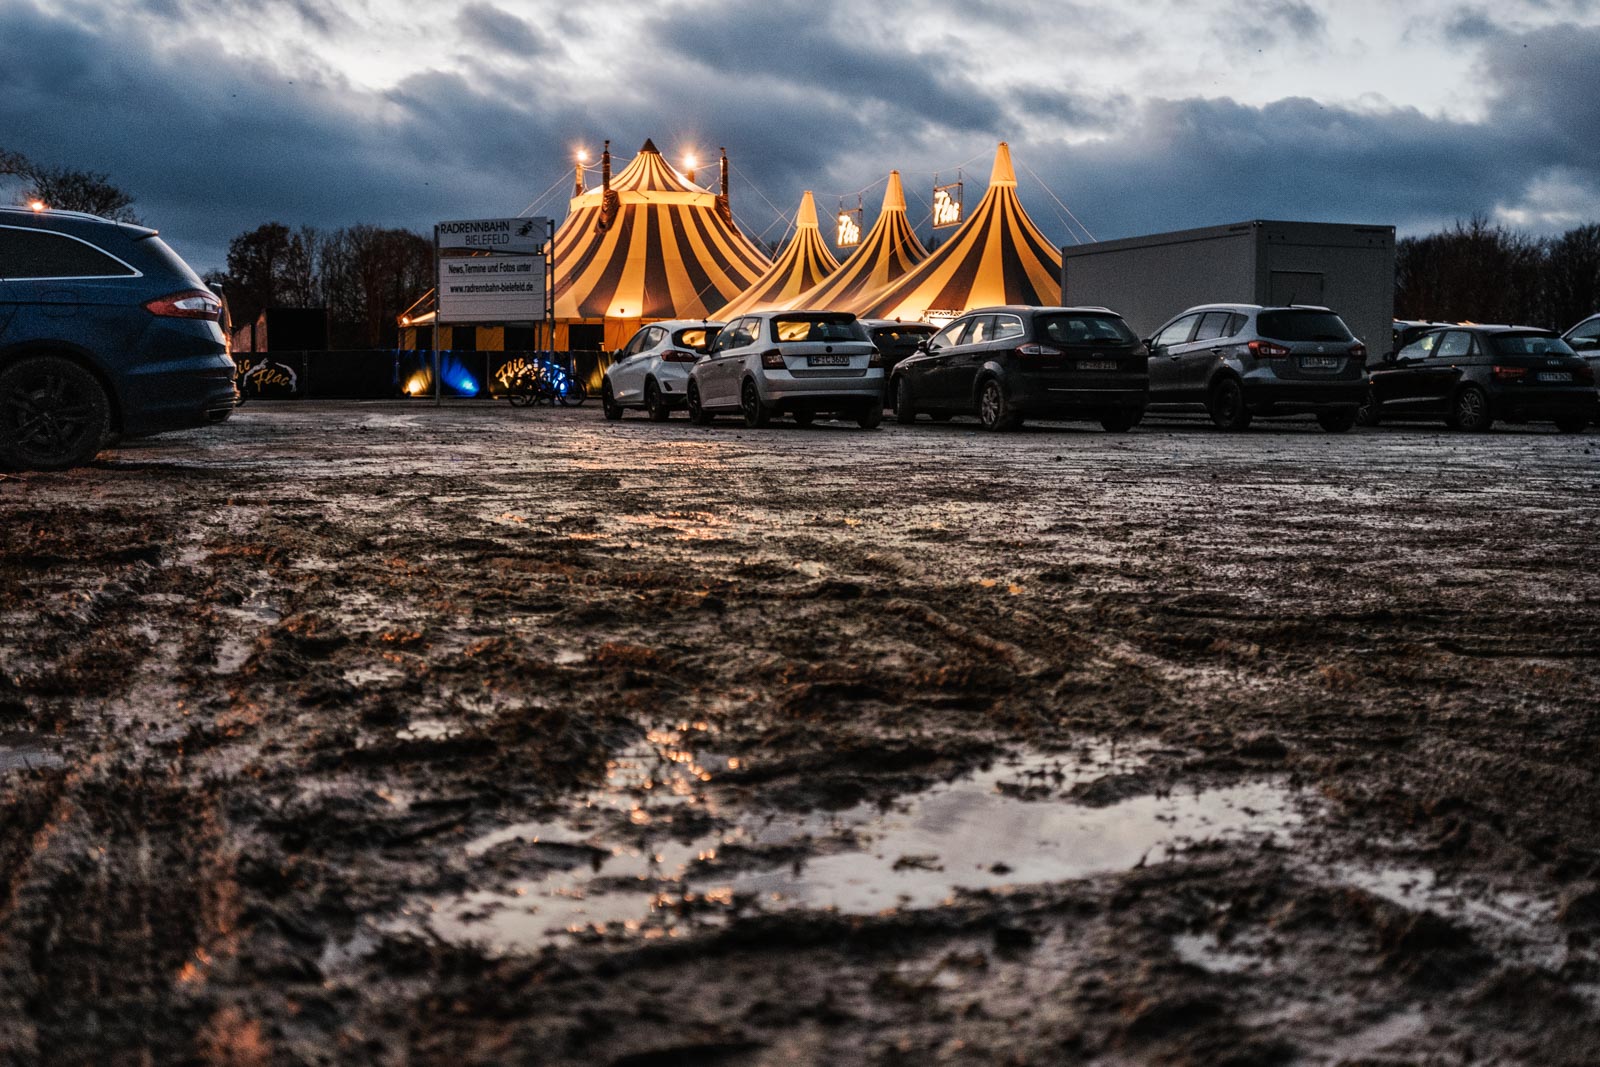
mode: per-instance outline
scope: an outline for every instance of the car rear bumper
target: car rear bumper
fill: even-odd
[[[1145,380],[1136,384],[1115,382],[1093,385],[1035,382],[1013,382],[1007,398],[1019,414],[1034,418],[1095,416],[1109,410],[1142,411],[1148,402],[1148,389]]]
[[[183,429],[224,421],[232,414],[235,405],[234,364],[225,353],[211,356],[193,356],[152,362],[124,372],[120,408],[122,413],[121,432],[130,437]]]
[[[1244,378],[1245,404],[1256,414],[1293,413],[1315,412],[1338,408],[1359,406],[1367,395],[1368,383],[1365,377],[1332,381],[1289,381],[1275,378],[1268,380]]]
[[[882,369],[874,367],[861,376],[843,377],[798,378],[785,374],[758,378],[757,382],[764,402],[774,410],[781,411],[802,407],[824,410],[830,405],[853,407],[883,402],[884,378]]]

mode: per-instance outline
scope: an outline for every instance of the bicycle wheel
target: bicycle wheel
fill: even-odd
[[[581,406],[587,398],[587,391],[583,384],[575,378],[567,377],[564,383],[564,387],[559,394],[559,402],[564,406]]]

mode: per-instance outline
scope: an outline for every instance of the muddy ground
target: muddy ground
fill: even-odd
[[[89,469],[0,477],[0,1063],[409,1064],[1594,1064],[1600,1060],[1600,440],[1511,427],[1483,436],[1391,427],[1334,437],[1294,422],[1227,436],[1195,422],[1151,423],[1124,437],[1068,426],[982,436],[970,425],[742,429],[604,422],[596,409],[253,403],[226,425],[108,451]]]

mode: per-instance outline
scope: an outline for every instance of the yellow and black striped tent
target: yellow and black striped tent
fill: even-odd
[[[1045,238],[1021,206],[1008,145],[1002,141],[998,148],[987,193],[949,240],[895,282],[850,301],[841,308],[864,318],[943,321],[976,307],[1004,304],[1056,305],[1061,301],[1061,258],[1058,248]]]
[[[572,324],[604,324],[604,348],[615,349],[625,344],[642,322],[676,318],[703,318],[748,288],[769,269],[770,261],[733,223],[725,198],[698,186],[667,163],[653,143],[647,140],[638,155],[615,177],[570,199],[569,215],[556,232],[553,243],[555,348],[567,348]]]
[[[879,215],[870,232],[843,265],[820,284],[796,298],[790,306],[794,308],[829,310],[844,310],[856,299],[881,289],[904,275],[929,254],[909,223],[903,185],[898,171],[891,171]]]
[[[839,264],[822,236],[812,192],[805,190],[800,204],[795,235],[767,272],[746,290],[718,310],[712,317],[725,322],[738,315],[756,311],[794,307],[796,298],[838,270]]]

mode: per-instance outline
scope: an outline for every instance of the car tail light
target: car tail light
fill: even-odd
[[[1367,356],[1367,347],[1363,344],[1358,343],[1352,346],[1349,351],[1349,355],[1352,359],[1359,360],[1364,362]]]
[[[1529,370],[1525,367],[1495,365],[1492,369],[1492,378],[1497,381],[1516,381],[1526,378]]]
[[[214,294],[200,290],[185,290],[146,302],[144,306],[151,314],[161,317],[199,319],[220,321],[222,304]]]
[[[1256,358],[1280,358],[1289,357],[1292,353],[1289,348],[1269,341],[1253,340],[1248,343],[1249,352]]]
[[[1578,367],[1575,367],[1573,373],[1573,379],[1575,383],[1586,384],[1593,384],[1595,380],[1595,376],[1593,367],[1586,363]]]
[[[668,350],[662,353],[662,358],[664,362],[685,363],[693,363],[697,361],[698,357],[696,353],[679,350]]]
[[[875,346],[869,358],[868,367],[880,367],[884,366],[884,353]]]
[[[776,349],[766,350],[761,355],[762,368],[770,370],[783,370],[786,365],[780,350]]]
[[[1059,358],[1064,354],[1061,350],[1052,346],[1036,343],[1027,343],[1015,349],[1017,355],[1024,358]]]

